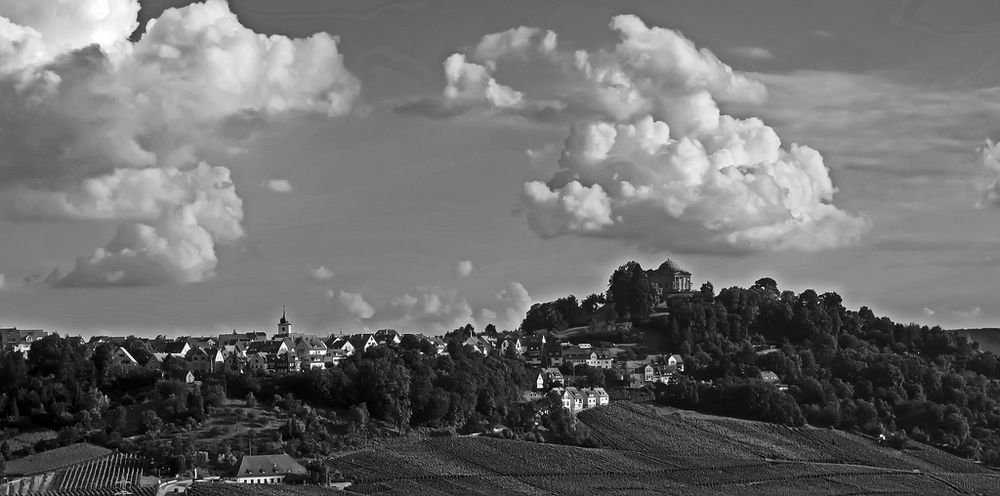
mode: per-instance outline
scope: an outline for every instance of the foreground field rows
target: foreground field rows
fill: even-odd
[[[756,422],[678,414],[645,405],[620,403],[582,413],[580,419],[606,448],[592,449],[489,438],[436,438],[419,440],[393,449],[359,452],[331,461],[332,466],[354,482],[349,491],[361,494],[515,495],[536,494],[568,495],[585,493],[627,495],[650,494],[812,494],[818,496],[877,494],[995,494],[1000,488],[1000,477],[990,470],[931,448],[913,452],[901,452],[880,446],[867,438],[837,431],[808,428],[798,429]]]

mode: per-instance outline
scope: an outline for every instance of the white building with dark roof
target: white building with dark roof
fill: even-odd
[[[275,455],[260,455],[244,456],[236,475],[236,482],[250,484],[276,484],[286,482],[289,477],[304,477],[308,475],[307,469],[288,454],[277,454]]]

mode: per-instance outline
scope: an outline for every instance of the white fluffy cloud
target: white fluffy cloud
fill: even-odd
[[[1000,169],[1000,143],[995,143],[991,140],[987,139],[985,143],[978,148],[979,161],[985,173],[989,175],[986,183],[982,191],[982,196],[980,202],[980,206],[1000,207]]]
[[[372,306],[365,300],[361,294],[341,290],[337,296],[337,301],[339,305],[355,319],[359,320],[371,318],[375,314]]]
[[[333,271],[325,266],[326,265],[322,265],[314,269],[310,269],[309,273],[309,277],[313,280],[319,282],[324,282],[333,279],[335,275]]]
[[[138,25],[139,3],[110,0],[55,0],[40,2],[17,0],[5,0],[0,3],[0,71],[4,72],[42,65],[65,53],[95,44],[107,50],[123,44]]]
[[[55,283],[61,286],[147,285],[170,282],[183,284],[200,281],[212,275],[217,262],[214,243],[230,243],[242,237],[243,202],[237,194],[228,169],[202,163],[193,169],[185,171],[172,168],[160,169],[119,169],[110,175],[86,180],[81,186],[68,192],[28,193],[26,208],[35,208],[43,212],[83,219],[115,218],[143,219],[119,225],[114,239],[89,257],[80,257],[71,271]]]
[[[217,263],[216,244],[234,242],[242,238],[243,207],[227,168],[198,163],[201,152],[239,138],[240,123],[257,123],[278,112],[301,111],[333,116],[348,112],[359,93],[359,82],[344,68],[336,38],[322,32],[305,39],[259,35],[241,25],[224,0],[213,0],[167,11],[148,23],[142,37],[134,43],[127,40],[137,26],[137,0],[85,0],[42,2],[0,0],[0,145],[6,152],[0,159],[0,214],[9,217],[103,219],[122,221],[114,240],[91,256],[80,258],[73,269],[56,284],[73,286],[199,282],[212,275]],[[271,185],[272,189],[290,189],[288,183]]]
[[[457,276],[464,278],[470,276],[474,269],[473,263],[469,260],[463,260],[458,262],[457,262],[454,268],[454,271]]]
[[[327,290],[327,299],[333,301],[340,313],[349,315],[352,320],[360,320],[369,328],[395,328],[401,330],[435,333],[446,332],[470,323],[480,329],[491,323],[502,329],[514,329],[520,324],[532,302],[529,292],[520,283],[510,282],[505,289],[490,298],[471,301],[452,290],[428,287],[406,292],[400,295],[366,300],[360,293]]]
[[[613,49],[592,51],[560,49],[555,33],[524,27],[485,36],[468,55],[454,54],[448,60],[476,65],[475,98],[446,88],[439,101],[440,106],[570,123],[570,131],[559,161],[559,170],[547,180],[527,181],[521,194],[522,206],[531,228],[544,238],[569,234],[619,239],[656,250],[700,251],[705,250],[738,251],[769,249],[823,249],[853,243],[871,226],[868,218],[841,210],[832,203],[836,191],[820,153],[806,146],[784,146],[775,131],[758,118],[739,119],[723,113],[719,104],[761,104],[768,93],[761,83],[736,71],[674,30],[648,26],[636,16],[624,15],[613,18],[609,27],[618,33],[619,42]],[[499,105],[488,88],[502,88],[519,96]],[[524,87],[502,85],[505,76],[524,83]],[[411,112],[430,107],[426,103],[406,108]],[[536,77],[526,78],[523,73],[534,71]]]
[[[291,184],[288,180],[284,179],[273,179],[265,182],[263,186],[266,189],[270,191],[280,193],[284,193],[291,192],[293,189]]]

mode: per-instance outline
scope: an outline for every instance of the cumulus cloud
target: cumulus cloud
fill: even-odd
[[[50,62],[60,55],[92,45],[97,45],[107,49],[123,44],[138,25],[139,3],[108,0],[89,1],[69,0],[56,0],[44,2],[30,2],[11,0],[4,0],[0,5],[0,72],[7,72],[30,67],[36,67]]]
[[[961,320],[976,320],[981,318],[983,314],[982,308],[977,306],[967,310],[957,310],[953,311],[955,317]]]
[[[359,92],[359,83],[344,67],[336,38],[322,32],[305,39],[260,35],[241,25],[224,0],[213,0],[167,11],[147,24],[143,37],[132,43],[127,39],[137,26],[137,0],[58,0],[51,2],[0,1],[0,145],[5,151],[0,163],[0,214],[9,218],[103,220],[120,221],[115,238],[89,256],[80,258],[66,275],[54,281],[61,286],[147,285],[167,282],[192,283],[211,277],[217,264],[217,244],[233,243],[242,238],[243,206],[227,167],[207,165],[197,158],[204,151],[239,138],[233,130],[248,122],[259,122],[273,114],[292,111],[336,116],[349,111]]]
[[[366,299],[372,302],[369,306],[365,297],[359,294],[340,291],[339,296],[332,290],[327,291],[327,300],[335,300],[336,306],[355,319],[362,320],[367,327],[388,328],[434,333],[446,332],[470,323],[481,329],[491,323],[502,329],[514,329],[520,324],[532,301],[528,291],[519,282],[509,282],[506,288],[491,297],[480,300],[470,300],[459,295],[456,291],[431,287],[420,288],[393,296]],[[371,309],[371,313],[358,311],[354,312],[348,311],[353,307]],[[360,313],[369,315],[359,318]],[[363,301],[368,306],[362,305],[358,301]]]
[[[5,288],[5,274],[1,273],[0,274],[0,290],[6,289]]]
[[[313,280],[319,282],[323,282],[328,281],[334,278],[335,274],[332,270],[327,268],[325,265],[321,265],[321,266],[314,269],[310,269],[309,273],[309,277]]]
[[[983,188],[979,206],[1000,207],[1000,169],[1000,143],[995,143],[991,140],[987,139],[985,143],[978,148],[979,161],[985,173],[989,175]]]
[[[929,317],[935,315],[936,311],[932,309],[924,306],[922,310],[924,314],[925,315]]]
[[[264,183],[264,188],[270,191],[280,193],[284,193],[291,192],[293,188],[291,184],[288,180],[284,179],[272,179],[274,180],[269,180]]]
[[[495,296],[496,303],[494,307],[495,316],[485,323],[493,323],[503,329],[513,329],[520,325],[521,322],[532,304],[532,300],[530,295],[524,286],[518,282],[509,282],[507,288],[502,291]]]
[[[28,193],[26,208],[83,219],[110,218],[137,218],[147,222],[128,222],[120,224],[114,237],[105,247],[97,249],[92,256],[77,258],[75,268],[54,283],[64,287],[125,285],[150,285],[168,282],[183,284],[204,280],[212,275],[217,262],[214,243],[231,243],[242,237],[243,202],[237,194],[228,169],[224,167],[213,167],[203,162],[193,169],[185,171],[172,168],[160,169],[119,169],[110,175],[86,180],[83,185],[68,192]]]
[[[471,261],[467,260],[463,260],[458,262],[457,262],[454,268],[454,273],[458,276],[462,278],[468,277],[474,271],[474,267]]]
[[[708,50],[699,48],[677,31],[647,25],[635,15],[614,16],[609,27],[620,37],[613,49],[592,51],[561,49],[554,34],[528,27],[485,36],[476,48],[448,59],[476,65],[476,91],[462,93],[447,88],[436,101],[443,107],[567,123],[571,126],[559,162],[559,170],[547,180],[527,181],[521,193],[521,206],[533,231],[544,237],[575,235],[618,239],[655,250],[692,251],[745,251],[771,249],[818,250],[853,243],[871,227],[868,218],[841,210],[832,203],[836,191],[821,155],[805,145],[784,146],[776,132],[759,118],[736,118],[721,112],[720,104],[762,104],[768,92],[761,82],[731,69]],[[491,86],[519,95],[500,104],[489,96]],[[504,75],[525,85],[503,86]],[[534,78],[525,78],[517,70],[536,73]]]
[[[373,307],[367,303],[361,294],[357,293],[348,292],[341,290],[337,296],[337,301],[345,311],[349,313],[354,318],[359,320],[372,318],[374,312]]]

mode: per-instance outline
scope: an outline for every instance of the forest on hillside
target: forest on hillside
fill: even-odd
[[[708,281],[697,291],[659,301],[657,288],[637,262],[629,262],[612,273],[607,294],[587,297],[592,312],[599,302],[606,302],[606,314],[636,323],[634,327],[653,351],[681,354],[687,370],[676,382],[657,388],[657,399],[666,404],[725,415],[797,425],[805,423],[883,436],[887,443],[901,447],[912,441],[937,445],[960,455],[1000,466],[1000,362],[996,353],[982,350],[968,335],[933,327],[897,323],[866,308],[847,310],[837,292],[782,291],[772,278],[761,278],[748,288],[732,287],[716,291]],[[531,308],[525,324],[539,326],[571,321],[585,314],[572,296]],[[770,384],[760,379],[760,371],[775,371],[781,384]]]

